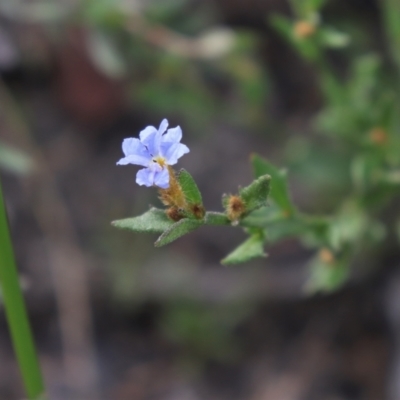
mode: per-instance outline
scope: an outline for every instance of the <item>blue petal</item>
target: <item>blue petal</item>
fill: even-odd
[[[160,147],[162,134],[164,133],[168,126],[168,121],[165,119],[163,119],[158,130],[154,126],[149,126],[140,132],[140,140],[147,148],[150,154],[154,157],[160,155]]]
[[[154,183],[155,185],[164,189],[170,188],[169,187],[169,173],[167,168],[165,168],[161,171],[156,173],[154,177]]]
[[[147,140],[148,136],[157,133],[157,129],[153,126],[147,126],[146,128],[142,130],[139,134],[140,138],[140,140],[142,143]]]
[[[165,119],[163,119],[158,130],[151,126],[144,129],[140,134],[141,141],[148,149],[148,150],[153,157],[156,157],[161,155],[160,151],[160,147],[162,138],[162,134],[164,133],[168,126],[168,121]]]
[[[163,143],[162,146],[162,151],[163,155],[166,160],[168,165],[173,165],[177,163],[179,158],[190,151],[188,147],[186,145],[179,143]]]
[[[160,124],[158,131],[161,135],[165,132],[168,127],[168,123],[169,124],[167,119],[163,119]]]
[[[142,154],[147,151],[146,150],[145,146],[141,143],[139,139],[135,138],[127,138],[123,140],[122,147],[123,152],[125,156],[137,154]]]
[[[122,149],[126,157],[120,159],[117,163],[117,165],[121,165],[132,164],[147,166],[151,159],[151,156],[144,145],[136,138],[128,138],[123,141],[122,145]]]
[[[159,139],[160,134],[155,127],[151,126],[149,126],[140,132],[140,140],[147,148],[150,154],[154,157],[158,155],[159,155],[159,149],[160,137]]]
[[[182,138],[182,130],[179,125],[177,127],[169,129],[168,130],[166,134],[162,136],[162,142],[170,142],[179,143]]]
[[[156,175],[156,171],[149,168],[145,168],[138,171],[136,177],[136,183],[140,185],[144,185],[148,187],[149,187],[153,186],[154,178],[155,173]]]

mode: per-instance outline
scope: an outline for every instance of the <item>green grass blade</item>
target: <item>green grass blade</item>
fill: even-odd
[[[44,387],[35,347],[25,306],[20,286],[13,252],[4,202],[0,182],[0,282],[4,304],[6,316],[18,362],[28,397],[30,400],[43,398],[44,394]]]

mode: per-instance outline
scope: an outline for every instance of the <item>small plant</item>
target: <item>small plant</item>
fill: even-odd
[[[185,170],[175,172],[172,168],[180,157],[188,152],[187,146],[180,144],[181,132],[179,127],[167,130],[165,119],[159,129],[150,126],[140,133],[141,139],[125,139],[123,149],[126,155],[119,164],[132,163],[147,167],[138,173],[137,182],[142,185],[159,187],[160,198],[167,210],[152,208],[141,216],[113,222],[114,226],[141,232],[161,232],[155,246],[162,246],[203,225],[229,225],[243,228],[248,235],[248,239],[222,260],[222,264],[234,264],[265,256],[264,247],[288,237],[295,237],[314,252],[310,265],[310,277],[307,290],[333,291],[345,283],[355,265],[363,266],[364,270],[376,265],[385,239],[398,236],[399,217],[398,213],[389,222],[381,217],[387,213],[400,194],[400,100],[399,91],[400,85],[399,64],[400,35],[398,20],[400,8],[396,0],[386,0],[382,5],[386,32],[392,51],[392,63],[384,63],[384,58],[375,53],[360,53],[348,35],[326,24],[321,13],[325,0],[292,0],[292,18],[280,15],[270,16],[267,20],[316,71],[325,103],[311,122],[307,135],[296,134],[296,141],[309,155],[296,162],[297,177],[314,190],[314,195],[323,195],[330,184],[328,175],[321,171],[324,155],[328,154],[332,176],[336,177],[341,194],[332,199],[326,215],[310,215],[300,211],[292,201],[285,171],[257,155],[251,157],[254,180],[249,186],[240,189],[238,193],[222,197],[224,212],[207,211],[203,206],[201,193],[191,175]],[[340,77],[327,59],[325,52],[343,50],[349,56],[347,78]],[[322,145],[311,143],[310,134],[323,136]],[[132,144],[132,154],[126,151],[128,143]],[[147,158],[138,163],[138,159],[144,152]]]
[[[175,172],[172,167],[180,157],[189,152],[187,146],[181,143],[182,133],[180,126],[167,130],[168,123],[165,118],[161,123],[159,129],[152,126],[147,127],[139,133],[140,139],[134,138],[125,139],[122,146],[125,157],[118,161],[118,165],[134,164],[146,167],[138,171],[136,181],[139,185],[152,186],[158,187],[160,198],[166,209],[151,208],[141,216],[116,221],[112,224],[119,228],[129,229],[138,232],[156,232],[162,234],[155,243],[157,247],[165,245],[194,230],[204,225],[224,225],[241,226],[249,233],[250,238],[221,262],[231,264],[247,261],[258,256],[265,256],[263,248],[266,239],[263,228],[252,223],[249,219],[255,211],[267,206],[267,200],[270,187],[270,174],[260,174],[249,186],[240,189],[238,194],[223,196],[224,212],[206,211],[202,201],[202,195],[192,176],[185,169]]]

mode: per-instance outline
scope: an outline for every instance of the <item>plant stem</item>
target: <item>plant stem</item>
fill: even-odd
[[[28,397],[30,400],[43,398],[44,394],[44,387],[40,368],[25,306],[19,282],[9,230],[5,206],[0,181],[0,282],[5,312],[14,348]]]

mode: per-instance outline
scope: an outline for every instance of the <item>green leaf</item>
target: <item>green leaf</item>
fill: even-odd
[[[167,216],[164,210],[158,209],[156,208],[152,208],[140,216],[136,217],[113,221],[112,225],[118,228],[132,230],[138,232],[164,232],[169,228],[174,225],[174,221],[170,220]]]
[[[175,223],[166,230],[158,239],[155,243],[155,247],[160,247],[172,242],[182,236],[192,231],[193,231],[205,223],[203,220],[198,220],[185,218]]]
[[[311,12],[319,11],[324,5],[326,2],[326,0],[308,0],[307,3],[308,11]]]
[[[310,265],[310,272],[311,274],[305,288],[306,292],[311,294],[319,291],[324,292],[331,292],[341,287],[348,279],[350,271],[349,264],[349,260],[347,256],[343,256],[341,259],[335,260],[331,263],[323,262],[318,255]]]
[[[289,218],[283,218],[280,220],[272,223],[268,226],[266,230],[268,243],[274,243],[284,238],[290,237],[301,236],[308,233],[309,228],[302,220],[295,217],[291,217]]]
[[[284,16],[280,14],[272,14],[268,19],[268,21],[274,29],[287,39],[292,41],[293,23],[291,20]]]
[[[11,338],[26,390],[26,398],[35,399],[41,397],[44,392],[44,388],[42,376],[35,346],[32,335],[31,328],[19,279],[18,271],[15,260],[5,205],[0,181],[0,241],[1,245],[0,258],[0,285],[3,303],[1,307],[5,309],[5,315],[7,320]]]
[[[358,57],[352,66],[351,76],[352,77],[348,85],[348,90],[349,96],[346,107],[351,106],[353,119],[358,113],[365,114],[364,118],[369,118],[375,114],[370,110],[376,107],[377,99],[378,75],[382,62],[379,56],[375,54],[368,54],[361,57]]]
[[[378,172],[381,166],[381,160],[373,154],[360,154],[355,157],[352,162],[351,167],[351,174],[354,186],[360,192],[365,192],[371,187],[376,184],[379,178],[379,174]]]
[[[185,169],[181,169],[178,174],[177,178],[179,183],[181,186],[185,196],[186,201],[190,204],[195,204],[202,205],[202,197],[197,185],[192,176]]]
[[[350,39],[348,35],[346,33],[340,32],[332,28],[326,27],[322,28],[324,29],[320,29],[319,34],[319,38],[322,44],[325,46],[333,48],[341,48],[345,47],[350,43]]]
[[[226,214],[218,212],[207,212],[205,215],[205,224],[212,225],[229,225],[232,223],[231,222],[226,215]]]
[[[357,204],[349,203],[343,206],[342,210],[336,215],[331,224],[328,234],[329,245],[333,249],[338,251],[345,247],[349,246],[354,247],[355,243],[359,241],[367,232],[370,228],[368,217],[364,210],[362,210]]]
[[[272,205],[267,207],[263,207],[250,213],[250,214],[246,216],[240,221],[240,225],[246,227],[255,227],[265,229],[269,224],[281,219],[282,219],[282,210],[275,205]]]
[[[304,19],[309,17],[309,15],[318,12],[323,6],[326,1],[327,0],[290,0],[290,4],[296,17]]]
[[[271,185],[270,196],[276,204],[281,208],[283,212],[289,216],[295,212],[295,208],[290,199],[288,190],[286,172],[281,170],[280,170],[266,160],[255,154],[251,158],[252,165],[254,174],[256,178],[260,177],[267,174],[270,175],[272,180]]]
[[[398,69],[400,70],[400,23],[399,25],[400,17],[400,4],[398,0],[384,0],[382,2],[384,21],[384,27],[385,27],[390,47],[392,51],[392,55],[397,64]]]
[[[264,175],[259,177],[255,180],[248,186],[244,188],[239,190],[240,196],[245,203],[246,213],[250,213],[250,212],[260,208],[267,205],[267,199],[270,189],[270,185],[271,177],[268,175]]]
[[[251,236],[220,262],[225,265],[236,264],[248,261],[254,258],[261,257],[266,257],[264,250],[264,237],[261,232],[257,232]]]

